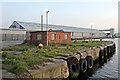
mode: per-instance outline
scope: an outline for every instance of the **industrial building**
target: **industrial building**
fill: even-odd
[[[2,32],[0,35],[2,36],[2,41],[20,41],[20,40],[22,41],[26,39],[27,39],[28,36],[26,36],[26,33],[28,33],[36,31],[40,31],[53,30],[61,30],[65,32],[71,32],[71,39],[79,39],[94,38],[102,38],[106,37],[106,33],[103,32],[95,29],[87,28],[81,28],[70,26],[57,25],[47,24],[49,25],[44,24],[42,25],[39,23],[27,22],[15,21],[10,25],[9,29],[0,29]]]
[[[106,33],[107,37],[113,37],[114,35],[114,28],[110,28],[110,29],[99,30],[101,31],[105,33]]]
[[[25,30],[17,29],[0,29],[1,34],[0,32],[1,40],[4,41],[21,41],[22,39],[22,41],[26,39],[26,31]]]
[[[106,37],[106,34],[104,32],[94,29],[85,28],[81,28],[69,26],[57,25],[53,25],[49,24],[48,26],[45,24],[43,24],[43,28],[42,27],[40,23],[25,22],[18,21],[14,21],[9,28],[12,29],[17,29],[26,30],[27,32],[32,31],[36,31],[40,30],[41,31],[43,29],[43,31],[47,29],[47,26],[49,31],[49,29],[56,30],[64,30],[66,32],[71,32],[71,38],[84,38],[82,37],[90,38],[91,37],[91,33],[92,33],[92,37],[95,38],[100,37],[98,38],[102,37]]]

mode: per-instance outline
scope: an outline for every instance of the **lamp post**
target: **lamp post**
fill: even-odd
[[[93,31],[92,30],[94,23],[90,23],[91,29],[91,35],[90,36],[92,42],[93,36]]]
[[[48,15],[49,11],[47,10],[45,10],[46,14],[46,25],[47,37],[46,46],[48,46]]]

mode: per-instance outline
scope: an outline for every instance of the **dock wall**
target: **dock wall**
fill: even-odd
[[[92,68],[94,64],[93,64],[95,60],[99,59],[98,60],[99,62],[103,62],[103,63],[108,59],[109,59],[111,55],[115,52],[115,43],[111,42],[109,42],[100,46],[94,47],[84,51],[79,51],[76,53],[69,54],[69,55],[65,57],[59,56],[57,58],[53,58],[52,57],[51,62],[44,63],[43,65],[39,66],[39,68],[37,69],[27,71],[30,73],[26,75],[28,76],[25,76],[25,78],[30,78],[32,79],[37,78],[41,79],[48,78],[57,78],[62,79],[71,78],[75,76],[79,76],[77,75],[82,74],[86,72],[87,70]]]
[[[85,51],[78,51],[77,53],[71,54],[66,57],[58,57],[54,59],[52,59],[52,62],[49,62],[44,64],[40,66],[39,65],[39,69],[33,70],[29,70],[30,75],[27,77],[36,78],[61,78],[66,79],[64,78],[72,77],[75,75],[73,74],[79,75],[80,72],[81,74],[86,72],[87,70],[92,68],[94,64],[92,63],[97,59],[99,59],[100,62],[103,62],[111,56],[115,51],[115,43],[111,42],[106,43],[108,44],[104,44],[100,46],[94,47]]]

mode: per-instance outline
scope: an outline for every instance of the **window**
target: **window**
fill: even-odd
[[[61,36],[59,34],[59,39],[61,39]]]
[[[12,34],[12,40],[17,40],[17,34]]]
[[[37,36],[37,40],[41,40],[41,34],[38,34]]]
[[[17,34],[17,40],[19,40],[19,34]]]
[[[68,39],[68,35],[66,33],[65,35],[65,40],[67,40]]]
[[[74,32],[72,32],[72,36],[74,36]]]
[[[82,35],[83,37],[83,33],[82,31]]]
[[[51,40],[55,40],[56,36],[55,32],[54,34],[53,32],[51,35]]]
[[[12,28],[16,28],[15,24],[14,26],[13,24]]]

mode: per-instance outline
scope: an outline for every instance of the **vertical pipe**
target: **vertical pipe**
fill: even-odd
[[[46,45],[48,46],[48,15],[49,11],[46,11],[46,24],[47,36],[47,41]]]
[[[41,15],[41,31],[43,31],[43,15]]]

